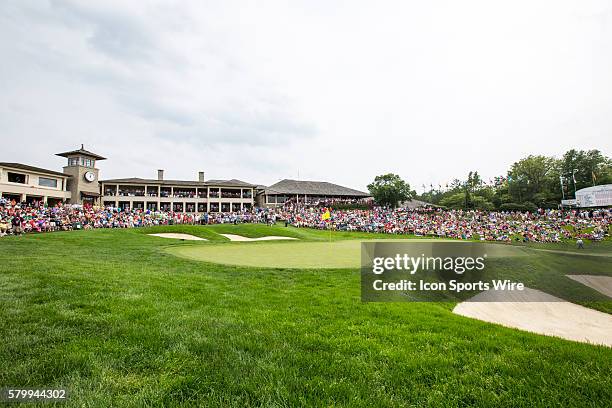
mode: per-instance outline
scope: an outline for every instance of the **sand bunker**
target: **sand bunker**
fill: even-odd
[[[601,293],[611,298],[612,298],[612,277],[607,276],[587,275],[565,275],[569,278],[572,279]]]
[[[157,237],[175,239],[185,240],[198,241],[206,241],[206,239],[198,237],[193,235],[181,233],[157,233],[153,234],[148,234],[148,235]]]
[[[289,237],[283,236],[268,236],[256,238],[251,238],[233,234],[219,234],[233,241],[245,242],[256,241],[282,240],[295,240],[296,238]]]
[[[554,336],[570,340],[594,344],[606,345],[612,347],[612,316],[608,314],[568,302],[538,290],[527,288],[523,291],[486,291],[475,296],[468,301],[459,304],[454,308],[453,312],[460,315],[544,335]]]

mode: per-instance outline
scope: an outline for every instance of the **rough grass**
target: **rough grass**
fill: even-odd
[[[513,330],[451,314],[452,303],[360,303],[359,271],[350,269],[322,270],[267,269],[225,266],[182,259],[163,252],[161,248],[192,244],[146,236],[148,232],[188,232],[220,243],[226,240],[215,232],[253,236],[293,234],[302,239],[327,240],[327,232],[259,226],[228,226],[196,227],[176,226],[142,230],[106,230],[65,232],[0,239],[0,387],[68,387],[71,399],[61,406],[109,407],[114,406],[491,406],[500,407],[607,406],[612,398],[612,350]],[[351,238],[349,233],[336,233],[331,240]]]

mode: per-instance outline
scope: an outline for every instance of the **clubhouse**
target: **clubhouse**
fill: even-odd
[[[204,172],[199,172],[197,181],[181,180],[165,180],[163,176],[164,170],[158,170],[158,179],[150,179],[132,178],[104,180],[100,182],[102,198],[101,203],[105,206],[111,206],[119,208],[142,209],[193,213],[216,212],[236,212],[251,209],[254,202],[255,185],[235,179],[227,180],[204,180]]]
[[[269,187],[260,186],[236,179],[222,180],[205,180],[205,172],[198,172],[196,180],[169,180],[164,178],[164,170],[157,170],[157,179],[125,178],[99,180],[99,170],[96,166],[97,162],[106,158],[87,150],[82,146],[78,149],[56,154],[68,160],[62,172],[50,170],[19,163],[0,163],[0,196],[18,202],[42,202],[51,205],[61,202],[73,204],[101,205],[124,209],[147,209],[153,211],[169,211],[191,213],[237,212],[250,209],[256,205],[261,207],[282,205],[286,203],[307,204],[337,200],[360,201],[370,199],[369,194],[356,190],[326,182],[289,180],[283,180]]]
[[[269,206],[276,206],[283,205],[289,202],[299,205],[310,204],[314,204],[322,202],[333,202],[337,200],[347,201],[362,202],[368,201],[371,197],[370,194],[357,190],[327,182],[313,181],[305,181],[284,179],[268,187],[261,186],[258,195],[258,204],[260,207]]]
[[[70,176],[63,173],[38,167],[17,163],[0,162],[0,196],[11,201],[22,202],[27,202],[42,201],[50,205],[54,205],[60,202],[66,202],[71,200],[71,193],[67,188],[67,183]]]

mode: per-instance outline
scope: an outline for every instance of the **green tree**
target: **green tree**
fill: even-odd
[[[412,191],[409,184],[403,180],[397,175],[389,173],[389,174],[380,175],[375,177],[374,182],[367,186],[370,193],[379,205],[394,207],[395,208],[400,202],[410,200],[414,197],[414,191]]]
[[[511,168],[509,174],[509,193],[513,201],[519,203],[527,201],[534,202],[537,204],[541,204],[554,198],[554,194],[552,194],[552,187],[555,181],[553,178],[556,161],[554,158],[540,155],[531,155],[514,163]]]
[[[560,172],[570,186],[570,191],[577,190],[594,185],[607,184],[612,182],[612,161],[598,150],[591,150],[587,151],[572,149],[564,154],[560,162]],[[574,187],[574,177],[576,182]]]
[[[449,195],[440,200],[439,205],[449,208],[454,209],[460,209],[464,208],[465,204],[466,198],[465,192],[458,192]]]

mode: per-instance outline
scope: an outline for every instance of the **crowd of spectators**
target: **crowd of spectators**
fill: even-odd
[[[352,205],[372,206],[373,202],[371,198],[331,198],[312,196],[305,197],[288,197],[283,203],[284,208],[308,206],[311,207],[332,207],[337,206],[344,207]]]
[[[558,242],[564,239],[584,238],[601,241],[608,233],[612,217],[612,211],[608,209],[584,211],[539,210],[533,213],[525,212],[499,212],[428,209],[407,210],[402,208],[393,210],[378,207],[370,210],[342,210],[332,211],[330,220],[322,220],[321,210],[317,208],[289,209],[283,211],[280,216],[294,226],[349,231],[396,234],[413,234],[417,236],[427,236],[460,239],[476,239],[488,241],[505,241],[518,240],[528,242]]]
[[[608,234],[612,218],[612,210],[605,209],[590,211],[568,210],[539,210],[533,213],[525,212],[497,212],[427,209],[388,209],[377,207],[366,210],[332,210],[330,219],[324,220],[321,215],[327,210],[318,206],[307,207],[287,206],[276,209],[255,209],[228,213],[185,213],[169,211],[154,211],[138,209],[122,210],[110,207],[105,208],[63,204],[45,206],[40,203],[16,203],[0,198],[0,235],[96,228],[128,228],[175,224],[264,223],[272,224],[278,220],[284,220],[287,226],[394,234],[413,234],[417,236],[430,236],[460,239],[476,239],[488,241],[506,241],[519,240],[533,242],[558,242],[565,239],[583,239],[601,240]]]
[[[105,208],[88,206],[61,204],[54,206],[47,206],[37,203],[16,203],[0,198],[0,236],[15,234],[101,228],[130,228],[162,225],[235,223],[266,223],[270,221],[276,222],[275,215],[268,210],[258,209],[251,211],[246,211],[227,213],[212,213],[208,214],[186,213],[167,211],[154,211],[138,209],[126,210],[109,207]]]

